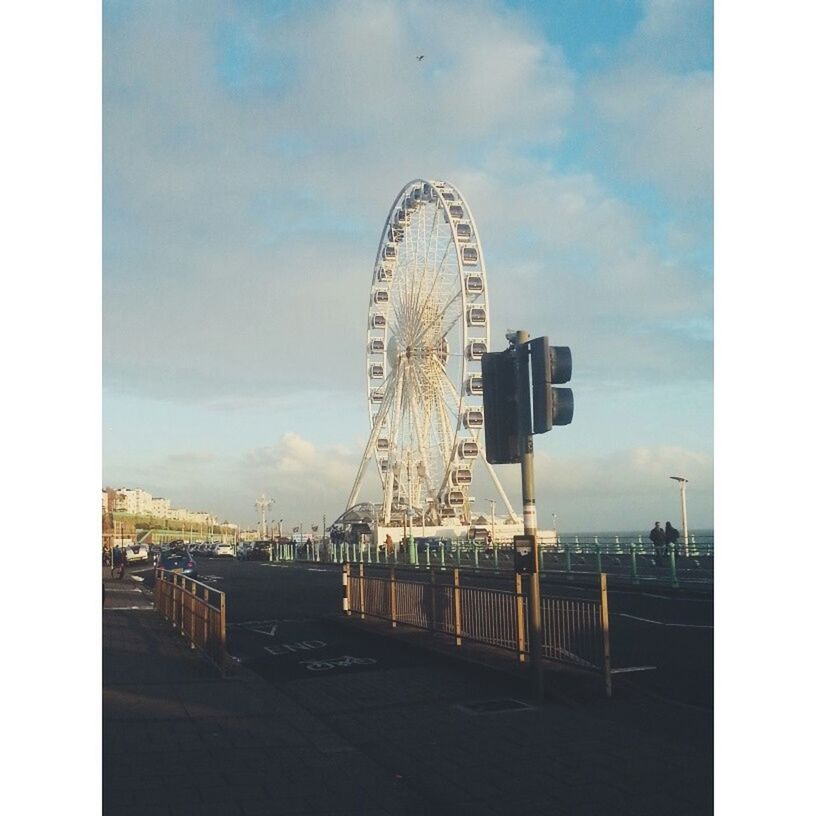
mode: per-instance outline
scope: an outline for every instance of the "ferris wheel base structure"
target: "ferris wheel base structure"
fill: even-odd
[[[451,183],[417,178],[404,186],[388,211],[374,262],[367,318],[365,360],[370,433],[347,504],[347,515],[357,504],[367,466],[375,465],[382,493],[376,502],[366,506],[376,509],[376,526],[389,529],[400,526],[404,517],[418,518],[422,527],[453,531],[471,528],[473,498],[470,494],[476,466],[484,469],[513,524],[520,521],[485,454],[481,359],[491,348],[487,275],[476,222],[464,197]]]

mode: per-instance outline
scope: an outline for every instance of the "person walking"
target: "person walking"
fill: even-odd
[[[116,572],[120,567],[123,555],[121,547],[117,545],[112,548],[110,570],[111,568],[111,573],[110,577],[112,578],[116,577]]]
[[[663,554],[666,542],[666,536],[665,531],[661,528],[660,523],[656,521],[655,526],[651,531],[649,537],[654,547],[655,559],[658,565],[662,565]]]
[[[671,524],[668,520],[665,527],[665,533],[667,548],[674,548],[675,556],[677,556],[677,551],[676,547],[679,536],[679,530],[671,525]]]

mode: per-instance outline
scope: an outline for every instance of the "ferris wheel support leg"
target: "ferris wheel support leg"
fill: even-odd
[[[383,517],[385,527],[390,525],[393,500],[394,486],[394,466],[393,450],[389,452],[388,471],[386,475],[385,492],[383,504]],[[397,375],[395,381],[395,417],[399,418],[402,414],[403,386],[403,373],[402,366],[399,364]]]
[[[510,518],[515,524],[519,521],[501,484],[491,464],[487,460],[485,454],[480,445],[480,455],[484,462],[486,468],[493,481],[496,488],[508,512]]]
[[[368,463],[373,453],[374,446],[377,439],[386,415],[386,407],[390,389],[386,393],[386,397],[373,425],[358,472],[351,492],[349,498],[346,509],[349,509],[356,503],[358,496],[362,480]]]

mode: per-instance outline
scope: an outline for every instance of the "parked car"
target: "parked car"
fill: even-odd
[[[128,563],[133,563],[143,561],[148,561],[150,556],[147,545],[143,544],[133,544],[127,548],[127,559]]]
[[[220,543],[215,546],[214,552],[212,553],[214,557],[234,557],[233,545],[226,543]]]
[[[265,541],[257,541],[253,542],[240,542],[235,556],[240,560],[269,560],[269,543]]]
[[[160,556],[157,567],[176,573],[180,573],[188,577],[193,578],[197,577],[197,566],[194,560],[190,554],[177,550],[165,550]]]

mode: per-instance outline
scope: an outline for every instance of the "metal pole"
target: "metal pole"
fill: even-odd
[[[681,512],[683,529],[685,557],[689,557],[689,539],[687,518],[686,497],[686,486],[688,481],[685,477],[677,476],[671,476],[670,479],[678,482],[680,487]]]
[[[528,578],[529,588],[529,622],[530,626],[529,643],[534,693],[539,694],[542,688],[541,641],[542,624],[538,561],[537,522],[535,499],[534,458],[534,446],[532,434],[521,438],[522,449],[521,454],[521,473],[524,532],[525,536],[532,536],[533,546],[532,571]],[[521,346],[529,340],[529,332],[522,330],[516,332],[516,354],[527,353],[526,349],[522,350]],[[518,383],[519,390],[518,399],[529,401],[529,382]]]
[[[682,482],[681,483],[681,494],[682,516],[685,556],[689,557],[689,539],[687,517],[686,490],[687,480]]]

